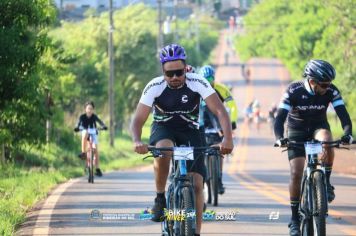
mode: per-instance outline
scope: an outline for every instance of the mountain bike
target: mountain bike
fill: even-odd
[[[187,165],[186,160],[194,160],[194,154],[201,153],[204,158],[206,153],[213,150],[219,151],[219,147],[167,147],[163,148],[149,147],[149,150],[154,158],[160,158],[171,157],[163,154],[162,152],[167,151],[173,151],[172,166],[172,175],[173,177],[166,193],[166,202],[167,207],[164,220],[162,223],[162,235],[169,236],[191,236],[195,234],[196,224],[195,199],[193,181],[192,177],[188,175]],[[166,216],[171,213],[177,212],[184,213],[184,216],[177,220]]]
[[[94,183],[94,170],[96,158],[95,156],[96,150],[96,146],[94,143],[94,135],[96,135],[98,134],[98,130],[107,130],[103,128],[88,128],[87,131],[88,136],[87,141],[86,160],[86,166],[85,164],[86,169],[88,172],[88,183]],[[83,131],[85,129],[80,129],[77,132]]]
[[[307,165],[305,167],[302,180],[300,200],[299,211],[301,218],[301,231],[303,236],[326,236],[326,218],[328,215],[327,188],[324,164],[324,160],[319,158],[318,155],[323,152],[323,148],[338,148],[349,149],[341,146],[341,140],[328,142],[313,140],[306,142],[301,142],[289,141],[286,148],[304,148],[306,152],[306,161]]]

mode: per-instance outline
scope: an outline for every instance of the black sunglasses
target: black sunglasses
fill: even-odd
[[[166,71],[164,72],[166,76],[172,78],[170,77],[174,77],[175,74],[178,78],[179,77],[182,76],[184,73],[184,69],[177,69],[179,70],[174,70]]]
[[[318,83],[318,84],[321,88],[326,89],[332,84],[330,83]]]

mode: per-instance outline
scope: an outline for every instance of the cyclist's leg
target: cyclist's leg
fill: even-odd
[[[156,189],[157,193],[160,193],[165,192],[165,188],[167,179],[169,172],[169,170],[171,158],[155,158],[154,161],[154,169],[155,177]],[[173,141],[169,139],[162,139],[162,140],[157,141],[155,146],[158,147],[173,147],[174,145]],[[164,155],[172,156],[172,152],[164,152]]]
[[[81,148],[81,153],[84,155],[87,151],[87,143],[88,135],[86,130],[83,130],[82,133]]]
[[[157,195],[155,199],[155,203],[152,209],[153,213],[152,221],[158,222],[163,220],[164,213],[163,209],[166,207],[165,190],[167,179],[169,173],[169,169],[171,158],[154,158],[154,168],[156,191]],[[170,147],[174,146],[174,135],[173,137],[174,132],[168,128],[160,125],[154,124],[152,127],[150,139],[150,145],[153,145],[157,147]],[[171,156],[172,154],[169,152],[165,152],[162,154]]]
[[[329,129],[319,129],[315,131],[314,136],[316,140],[323,141],[332,141],[332,135]],[[330,166],[331,167],[332,167],[334,160],[334,149],[332,148],[325,148],[325,164]]]
[[[98,136],[94,134],[90,137],[92,137],[92,144],[93,142],[92,146],[94,149],[95,163],[94,163],[97,169],[98,167],[99,169],[99,158],[98,143]]]
[[[204,204],[203,184],[203,177],[200,173],[190,172],[189,175],[193,176],[194,188],[195,197],[196,207],[196,234],[200,234],[201,229],[202,219]]]
[[[290,203],[292,215],[290,225],[289,223],[290,231],[290,235],[300,235],[300,228],[299,230],[300,223],[299,214],[300,194],[301,184],[303,173],[304,166],[305,162],[305,152],[303,148],[301,149],[297,148],[293,148],[288,150],[288,155],[290,166],[290,181],[289,185],[290,199]],[[308,139],[308,136],[307,132],[296,130],[288,129],[288,138],[291,140],[300,142]]]
[[[326,176],[328,201],[330,202],[334,200],[335,196],[334,189],[330,182],[330,178],[332,170],[332,168],[334,160],[334,149],[332,148],[325,148],[324,157],[323,155],[324,160],[325,176]],[[332,141],[332,135],[329,128],[328,124],[325,124],[323,128],[319,129],[318,129],[314,132],[314,136],[316,140],[323,141]]]

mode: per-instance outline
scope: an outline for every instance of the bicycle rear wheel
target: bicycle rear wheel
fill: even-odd
[[[315,171],[317,172],[314,172],[312,178],[313,184],[313,188],[312,195],[314,204],[313,205],[313,220],[312,218],[313,223],[314,235],[321,236],[325,236],[326,234],[326,215],[327,209],[326,192],[325,194],[326,188],[323,173],[319,171]]]
[[[206,192],[207,190],[207,194],[206,198],[207,196],[206,202],[207,200],[207,204],[211,204],[212,202],[212,193],[210,181],[211,181],[211,174],[210,161],[210,157],[206,157],[208,158],[205,158],[205,164],[207,171],[207,178],[204,184],[204,188],[207,187]]]
[[[218,193],[219,169],[220,163],[217,163],[221,160],[215,156],[209,156],[209,164],[211,177],[210,182],[210,186],[212,198],[213,205],[216,206],[218,205]]]
[[[191,191],[189,187],[183,187],[182,190],[182,196],[180,204],[180,208],[181,210],[185,210],[186,213],[192,212],[192,210],[196,211],[195,210],[194,202],[192,198]],[[180,232],[179,236],[193,236],[195,233],[195,229],[192,227],[195,225],[195,221],[196,217],[195,216],[193,217],[186,217],[184,221],[180,222]]]

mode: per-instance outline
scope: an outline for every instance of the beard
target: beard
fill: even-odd
[[[184,83],[185,82],[178,79],[173,79],[175,80],[172,80],[168,82],[169,86],[169,87],[173,88],[177,89],[175,88],[180,88]]]

